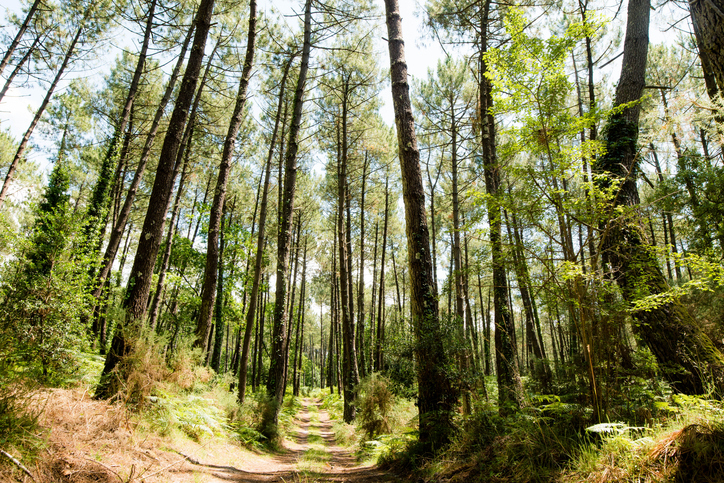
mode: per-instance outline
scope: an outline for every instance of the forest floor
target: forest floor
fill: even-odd
[[[318,399],[304,398],[280,450],[272,453],[246,449],[224,438],[209,437],[196,442],[187,438],[171,438],[135,430],[133,420],[121,406],[93,400],[84,391],[55,389],[44,395],[42,405],[44,409],[40,417],[41,425],[49,432],[48,443],[30,469],[37,482],[72,482],[155,483],[174,482],[183,483],[230,482],[345,482],[353,483],[392,482],[400,480],[374,466],[358,464],[350,448],[339,446],[335,440],[329,415]],[[5,480],[0,472],[0,481],[24,481],[20,480]]]

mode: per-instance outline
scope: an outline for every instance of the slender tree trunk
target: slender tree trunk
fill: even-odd
[[[239,402],[244,403],[247,374],[247,364],[249,348],[254,319],[258,291],[261,278],[266,222],[271,165],[284,99],[285,86],[289,70],[294,56],[290,56],[284,67],[284,71],[280,86],[279,99],[275,121],[266,164],[259,218],[259,228],[255,258],[255,262],[249,308],[247,312],[246,321],[239,372]]]
[[[280,206],[280,220],[277,247],[277,261],[274,321],[272,336],[271,361],[266,391],[272,400],[272,406],[264,417],[264,431],[267,437],[275,438],[277,434],[278,416],[284,393],[284,369],[287,362],[283,360],[288,316],[285,309],[287,294],[286,279],[288,268],[294,197],[296,184],[297,166],[298,139],[301,126],[302,112],[311,46],[311,0],[307,0],[305,5],[304,38],[300,69],[293,104],[293,111],[285,160],[285,175],[282,202]]]
[[[419,441],[429,451],[438,450],[448,442],[453,430],[452,418],[457,399],[457,395],[446,369],[447,362],[439,324],[438,303],[435,294],[427,219],[425,211],[424,195],[419,156],[410,99],[399,6],[397,0],[385,0],[393,100],[397,130],[403,189],[408,247],[408,260],[411,283],[411,318],[416,340],[416,356],[418,383]]]
[[[365,152],[365,157],[363,166],[360,207],[360,224],[359,265],[358,298],[358,309],[356,346],[359,360],[358,364],[360,377],[364,378],[366,374],[364,334],[365,331],[364,326],[365,313],[364,300],[364,246],[365,228],[364,221],[366,215],[365,210],[365,195],[367,172],[369,162],[367,152]]]
[[[35,0],[28,11],[28,12],[16,35],[11,42],[2,58],[0,61],[0,76],[4,71],[4,70],[9,63],[12,56],[34,16],[41,6],[42,0]],[[2,100],[2,96],[0,96],[0,101]]]
[[[496,152],[495,120],[491,111],[493,102],[491,81],[485,76],[487,66],[483,59],[487,49],[487,34],[490,0],[486,0],[481,21],[483,36],[481,41],[480,78],[480,105],[482,157],[486,189],[489,196],[487,206],[489,220],[493,275],[493,291],[495,319],[495,348],[496,370],[499,392],[499,412],[505,415],[520,408],[523,402],[523,392],[517,364],[517,351],[514,341],[514,327],[508,299],[506,270],[502,244],[502,230],[501,209],[498,199],[501,193],[500,183],[500,168]]]
[[[352,296],[352,287],[350,283],[351,264],[348,255],[349,249],[349,232],[345,230],[345,208],[348,200],[347,187],[347,163],[348,159],[347,130],[347,115],[349,87],[347,79],[343,86],[342,101],[341,136],[339,150],[340,157],[337,167],[338,208],[337,215],[337,234],[339,254],[340,294],[342,321],[343,344],[344,418],[345,422],[350,423],[355,419],[354,392],[357,381],[354,370],[356,363],[352,307],[350,303]]]
[[[89,6],[84,18],[77,30],[66,52],[60,67],[57,72],[41,104],[37,110],[33,119],[27,129],[24,135],[6,174],[5,180],[0,191],[0,206],[2,206],[7,195],[10,184],[14,178],[14,174],[18,164],[23,157],[27,148],[30,138],[47,107],[52,97],[54,92],[75,52],[75,48],[84,30],[84,25],[91,11]]]
[[[224,215],[226,211],[226,201],[224,201],[221,219],[218,261],[218,274],[216,292],[214,315],[215,325],[216,329],[210,366],[214,371],[219,372],[224,331],[223,305],[224,301],[224,256],[225,244],[224,221]],[[226,224],[227,228],[231,224],[231,215],[227,216]],[[231,214],[235,210],[232,202]]]
[[[383,354],[384,340],[384,319],[383,315],[384,311],[385,287],[385,260],[387,240],[387,235],[389,211],[389,175],[387,175],[385,189],[385,210],[383,226],[383,232],[381,248],[380,277],[379,275],[379,298],[377,314],[377,323],[375,349],[375,371],[382,371],[384,368]]]
[[[238,132],[243,120],[245,106],[247,98],[247,90],[253,65],[253,59],[255,51],[256,27],[256,0],[249,0],[249,19],[246,52],[243,70],[236,98],[236,102],[224,144],[222,157],[219,167],[214,197],[211,209],[208,230],[207,255],[201,294],[201,306],[195,334],[196,339],[194,343],[195,347],[203,347],[209,336],[209,331],[213,314],[216,289],[216,279],[218,275],[219,253],[219,236],[223,208],[231,165],[232,158],[234,154]]]
[[[0,93],[0,103],[4,97],[9,89],[14,79],[17,75],[22,69],[25,64],[31,56],[35,51],[42,37],[40,34],[38,34],[31,45],[26,51],[22,58],[20,59],[11,73],[7,78],[5,83]]]
[[[145,66],[148,47],[150,42],[156,5],[156,0],[152,0],[148,10],[143,42],[121,114],[119,123],[115,127],[114,133],[103,160],[97,182],[93,189],[83,224],[84,241],[87,251],[95,257],[102,247],[103,236],[98,236],[99,232],[103,234],[107,223],[106,219],[111,199],[109,193],[112,187],[111,173],[115,172],[119,163],[120,155],[123,145],[121,141],[131,116],[133,107]]]
[[[336,299],[335,295],[336,279],[336,256],[337,252],[336,241],[336,234],[333,238],[332,263],[332,269],[330,273],[330,322],[329,345],[328,368],[327,376],[330,387],[330,392],[334,394],[335,374],[334,376],[335,345],[336,323],[335,325],[336,307],[335,303]]]
[[[302,281],[301,284],[300,297],[298,313],[298,321],[296,329],[296,337],[294,363],[293,386],[293,392],[294,396],[299,396],[298,364],[301,369],[302,351],[303,340],[304,334],[303,329],[305,305],[306,276],[307,260],[307,237],[305,236],[303,255]]]

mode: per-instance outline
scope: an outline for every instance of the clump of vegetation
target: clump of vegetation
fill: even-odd
[[[86,345],[85,331],[81,321],[88,308],[88,300],[84,289],[87,275],[84,265],[85,261],[77,259],[73,249],[78,218],[69,210],[68,195],[69,175],[66,168],[58,164],[53,171],[43,200],[36,209],[36,215],[30,239],[16,240],[16,259],[5,267],[0,278],[0,349],[8,362],[6,369],[23,373],[26,377],[51,385],[61,385],[76,371],[75,354]]]
[[[376,435],[389,433],[391,429],[390,414],[394,401],[394,397],[389,387],[390,385],[389,380],[376,373],[374,373],[366,378],[357,386],[358,426],[364,433],[366,438],[373,439]]]
[[[41,446],[42,442],[37,434],[39,411],[30,408],[29,404],[32,392],[26,381],[16,378],[0,377],[0,448],[12,454],[16,449],[32,458],[36,450]],[[0,368],[4,365],[0,356]],[[7,377],[8,371],[2,371]]]

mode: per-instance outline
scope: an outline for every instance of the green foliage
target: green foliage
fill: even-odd
[[[149,400],[152,405],[153,419],[155,426],[160,430],[161,434],[168,434],[172,428],[178,428],[189,437],[198,442],[205,436],[211,437],[224,434],[229,429],[226,418],[222,410],[215,405],[211,399],[194,394],[183,395],[166,393],[158,390],[158,395],[149,396]]]
[[[21,372],[44,383],[60,384],[73,374],[75,367],[75,353],[85,345],[85,331],[81,323],[89,305],[85,291],[86,275],[72,255],[73,242],[77,220],[68,208],[68,176],[62,165],[55,166],[44,198],[37,210],[37,217],[29,240],[16,240],[17,258],[5,267],[0,288],[0,355],[13,363],[8,369]]]
[[[670,421],[650,428],[631,427],[624,423],[604,423],[587,429],[600,435],[589,443],[582,446],[559,481],[565,482],[590,481],[612,482],[617,481],[635,481],[645,483],[665,481],[685,482],[696,481],[720,481],[724,474],[724,413],[720,402],[708,401],[697,397],[676,395],[666,405],[675,415]]]
[[[394,397],[390,389],[390,381],[377,373],[374,373],[361,381],[357,387],[357,397],[356,399],[358,408],[357,417],[358,426],[363,430],[366,438],[373,438],[378,435],[390,432],[391,426],[389,419],[391,410],[394,403]]]

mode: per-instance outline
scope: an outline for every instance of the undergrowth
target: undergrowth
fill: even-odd
[[[536,405],[529,406],[514,416],[499,417],[496,405],[480,402],[469,417],[459,417],[459,430],[449,447],[434,458],[416,452],[415,438],[404,439],[394,435],[385,435],[362,443],[365,453],[376,456],[383,465],[402,474],[413,475],[419,481],[514,483],[543,482],[575,483],[582,482],[610,483],[617,482],[651,483],[662,482],[724,482],[724,404],[695,396],[673,395],[667,401],[657,400],[655,417],[645,426],[632,425],[622,422],[591,424],[588,408],[572,403],[564,403],[555,397],[539,398]]]

